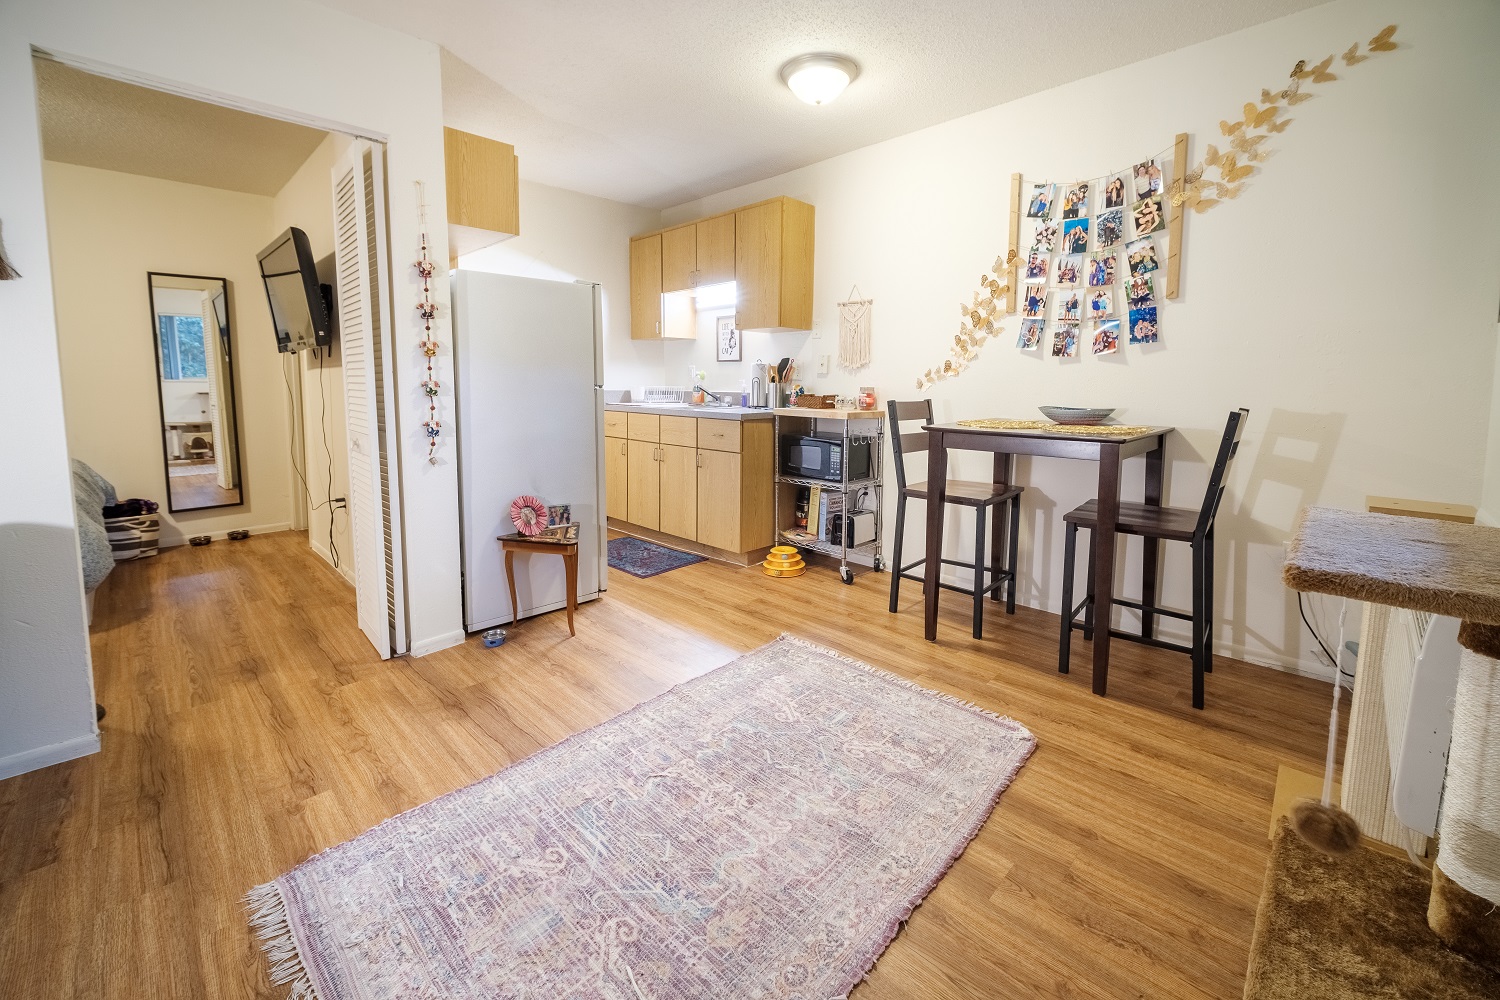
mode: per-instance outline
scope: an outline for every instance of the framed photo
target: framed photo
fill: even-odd
[[[1120,320],[1114,319],[1096,324],[1093,340],[1092,351],[1094,355],[1103,355],[1114,354],[1118,351],[1119,343]]]
[[[1122,209],[1126,204],[1126,183],[1124,174],[1116,174],[1107,179],[1103,189],[1103,209]]]
[[[1089,318],[1097,322],[1116,318],[1114,299],[1114,289],[1110,287],[1099,287],[1093,289],[1088,296],[1088,304]]]
[[[1129,271],[1132,276],[1144,275],[1160,268],[1153,240],[1148,237],[1144,237],[1126,244],[1126,249]]]
[[[1056,185],[1048,183],[1033,184],[1033,194],[1028,204],[1027,217],[1035,219],[1048,219],[1051,215],[1056,193]]]
[[[738,362],[742,360],[742,341],[741,332],[734,328],[734,317],[732,313],[718,318],[716,328],[716,360],[720,362]]]
[[[1076,358],[1078,353],[1079,321],[1059,321],[1054,325],[1051,355],[1054,357],[1063,358]]]
[[[1088,266],[1088,283],[1090,287],[1112,286],[1116,281],[1117,254],[1112,251],[1093,254],[1090,258]]]
[[[1056,250],[1059,232],[1059,226],[1054,222],[1043,221],[1036,227],[1032,248],[1033,252],[1051,253]]]
[[[1037,350],[1041,342],[1043,330],[1043,319],[1023,319],[1018,339],[1017,346],[1020,350],[1033,351]]]
[[[1163,212],[1162,197],[1158,195],[1152,195],[1135,203],[1132,208],[1132,214],[1136,236],[1143,237],[1165,228],[1165,217]]]
[[[1089,218],[1080,218],[1063,221],[1063,252],[1069,254],[1081,254],[1088,250],[1090,223]]]
[[[1078,291],[1059,292],[1056,320],[1061,321],[1078,321],[1081,317],[1081,297]]]
[[[571,505],[567,504],[547,505],[547,527],[552,528],[572,524],[571,511]]]
[[[1129,315],[1129,343],[1134,344],[1147,344],[1157,342],[1159,335],[1157,324],[1157,309],[1152,307],[1137,309],[1131,309]]]
[[[1021,315],[1027,319],[1043,317],[1047,301],[1047,284],[1043,281],[1025,284],[1021,300]]]
[[[1089,216],[1088,204],[1089,192],[1089,183],[1084,180],[1067,187],[1063,198],[1062,219],[1069,219],[1085,218]]]
[[[1084,279],[1083,266],[1083,257],[1080,253],[1071,255],[1062,255],[1057,258],[1056,264],[1054,284],[1063,287],[1076,287],[1082,284]]]
[[[1118,208],[1101,213],[1096,219],[1095,238],[1096,248],[1101,250],[1111,248],[1122,242],[1124,235],[1124,212]]]

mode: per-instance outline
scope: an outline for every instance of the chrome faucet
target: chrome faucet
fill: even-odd
[[[693,390],[704,393],[704,395],[712,399],[717,403],[724,403],[720,395],[710,391],[698,384],[694,384]]]

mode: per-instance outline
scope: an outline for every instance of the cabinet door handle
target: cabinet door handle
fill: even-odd
[[[701,452],[695,453],[695,463],[698,468],[702,468]]]

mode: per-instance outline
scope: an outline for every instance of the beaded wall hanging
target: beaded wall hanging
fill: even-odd
[[[437,315],[438,307],[431,297],[431,281],[436,269],[429,252],[425,196],[422,182],[416,181],[416,185],[421,231],[420,257],[413,264],[422,281],[422,294],[416,308],[424,322],[424,335],[418,346],[425,358],[426,366],[426,377],[420,385],[428,400],[429,414],[423,425],[429,442],[428,461],[434,465],[438,463],[437,450],[442,428],[438,415],[438,398],[441,386],[434,374],[434,359],[440,348],[432,333],[432,324]]]

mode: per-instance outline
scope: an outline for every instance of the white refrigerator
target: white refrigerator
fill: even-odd
[[[511,622],[511,606],[498,536],[515,532],[508,510],[517,496],[534,495],[549,505],[568,504],[579,527],[578,602],[594,600],[606,587],[607,557],[603,471],[602,334],[599,286],[455,269],[451,282],[465,627],[471,632]],[[519,618],[566,607],[564,562],[555,555],[517,553],[514,562]]]

